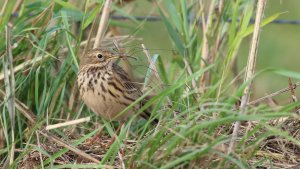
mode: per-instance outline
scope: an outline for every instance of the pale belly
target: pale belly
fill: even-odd
[[[123,111],[127,106],[128,105],[121,104],[117,99],[113,98],[107,94],[101,93],[97,91],[88,90],[82,94],[82,99],[87,106],[95,113],[108,120],[123,120],[127,118],[133,113],[132,109],[128,110],[127,112],[123,112]]]

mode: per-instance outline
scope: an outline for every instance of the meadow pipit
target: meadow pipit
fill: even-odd
[[[80,69],[77,80],[78,85],[81,97],[85,104],[95,113],[108,120],[117,120],[124,121],[131,115],[135,112],[143,105],[144,101],[139,104],[137,104],[132,108],[126,112],[121,115],[120,114],[124,109],[134,102],[143,95],[143,94],[137,85],[130,79],[128,75],[121,67],[117,65],[116,60],[121,59],[127,56],[120,54],[115,54],[107,50],[101,49],[92,49],[80,58]],[[141,115],[147,119],[150,115],[148,111],[144,111]]]

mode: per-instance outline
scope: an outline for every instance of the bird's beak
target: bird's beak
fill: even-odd
[[[127,58],[131,58],[136,59],[135,57],[129,55],[123,54],[119,54],[117,55],[113,55],[111,58],[110,56],[110,60],[119,59]]]
[[[112,59],[119,59],[121,57],[117,56],[113,56],[113,57],[110,58]]]
[[[108,59],[113,60],[122,58],[122,56],[116,55],[112,56]]]

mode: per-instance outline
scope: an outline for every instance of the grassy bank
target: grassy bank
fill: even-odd
[[[129,119],[117,134],[117,139],[112,145],[108,143],[118,126],[118,122],[108,122],[97,116],[82,103],[78,95],[76,83],[79,59],[87,49],[92,48],[102,20],[106,1],[64,1],[60,0],[48,1],[28,1],[11,0],[1,2],[0,35],[1,40],[0,47],[1,66],[0,83],[0,107],[2,112],[0,118],[0,166],[12,168],[22,167],[27,168],[35,166],[42,168],[206,168],[273,168],[296,165],[299,161],[298,104],[293,82],[284,92],[288,94],[286,104],[277,104],[272,95],[260,100],[252,100],[251,95],[257,95],[255,88],[250,88],[250,94],[243,90],[264,73],[271,73],[287,78],[299,78],[299,73],[275,68],[267,68],[253,74],[244,81],[247,62],[243,63],[244,68],[238,68],[240,44],[253,37],[254,25],[251,21],[257,14],[257,1],[197,1],[173,0],[144,2],[143,7],[148,15],[157,16],[159,20],[153,31],[162,30],[169,39],[164,39],[152,35],[151,30],[146,32],[149,37],[153,36],[153,43],[160,41],[167,43],[160,48],[153,48],[139,38],[139,34],[149,22],[144,18],[137,18],[130,11],[141,6],[134,6],[134,2],[125,1],[112,3],[110,15],[127,17],[124,19],[109,19],[104,26],[101,46],[121,53],[128,53],[138,59],[125,61],[119,63],[142,85],[145,95],[152,95],[149,101],[138,113],[151,106],[152,110],[151,119],[147,120],[134,116]],[[281,14],[273,13],[264,16],[260,27],[267,26]],[[239,130],[235,130],[238,137],[232,140],[233,128],[237,121],[240,125]],[[251,98],[245,102],[240,98],[248,94]],[[159,125],[150,124],[154,118],[159,119]],[[47,130],[54,124],[66,125]],[[92,137],[101,130],[100,138]],[[76,121],[78,125],[64,124]],[[247,46],[249,51],[254,41]],[[252,50],[260,50],[257,46]],[[252,57],[247,53],[245,57]],[[231,140],[234,145],[230,147]]]

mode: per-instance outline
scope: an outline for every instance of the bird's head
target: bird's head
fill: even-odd
[[[90,50],[85,54],[80,57],[80,66],[81,68],[85,66],[93,66],[106,67],[112,65],[116,60],[121,58],[124,57],[122,54],[116,54],[110,51],[104,49],[100,49],[98,48],[96,49],[92,49]]]

